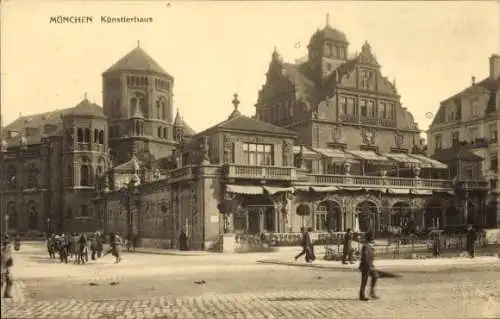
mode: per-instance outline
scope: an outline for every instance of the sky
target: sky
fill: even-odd
[[[227,118],[233,108],[231,101],[235,92],[239,93],[241,113],[253,116],[258,92],[263,86],[274,46],[286,61],[293,62],[307,54],[307,43],[316,29],[324,27],[328,13],[331,26],[344,32],[350,42],[349,53],[359,52],[365,40],[370,43],[385,76],[396,81],[402,104],[412,112],[421,130],[427,128],[441,101],[471,84],[472,75],[479,80],[489,75],[488,58],[494,53],[500,53],[500,1],[392,2],[327,2],[274,2],[184,1],[180,2],[152,1],[80,1],[8,0],[1,3],[1,96],[3,123],[8,124],[19,116],[75,106],[86,96],[102,106],[102,72],[134,48],[140,40],[140,46],[174,77],[174,108],[179,108],[184,120],[198,132]],[[154,22],[146,24],[100,24],[102,15],[152,17]],[[94,24],[49,24],[50,17],[59,15],[94,16]]]

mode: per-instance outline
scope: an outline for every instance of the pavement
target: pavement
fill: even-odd
[[[355,271],[331,271],[327,269],[255,263],[269,254],[244,254],[226,255],[214,254],[187,256],[124,253],[122,262],[114,265],[114,258],[107,256],[85,265],[63,264],[49,259],[41,245],[23,245],[21,252],[14,252],[15,265],[13,271],[15,280],[13,300],[2,300],[1,318],[251,318],[476,318],[500,317],[500,268],[496,262],[477,259],[457,262],[452,265],[457,272],[422,271],[403,276],[399,279],[382,279],[379,284],[378,293],[381,299],[363,302],[357,300],[359,273]],[[400,271],[404,272],[406,267],[415,268],[413,261],[401,261]],[[442,269],[442,265],[430,265],[428,260],[423,270]],[[314,264],[330,263],[317,260]],[[482,271],[470,271],[473,266]],[[445,264],[450,262],[438,261]]]
[[[493,256],[482,256],[473,258],[465,257],[443,258],[421,259],[393,259],[377,260],[374,262],[376,267],[385,270],[395,270],[404,273],[431,272],[439,272],[465,268],[483,270],[486,268],[496,268],[500,269],[500,258]],[[290,256],[286,259],[261,259],[256,262],[263,264],[270,264],[297,267],[304,267],[326,269],[344,271],[357,271],[360,263],[348,264],[343,264],[339,261],[329,261],[318,259],[310,264],[303,261],[295,261]]]

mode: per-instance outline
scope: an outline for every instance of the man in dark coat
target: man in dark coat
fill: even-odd
[[[467,235],[467,242],[466,240],[467,251],[472,259],[473,258],[475,257],[475,252],[474,245],[477,238],[477,234],[475,230],[471,225],[468,226]]]
[[[373,239],[373,235],[370,231],[366,235],[366,241],[363,245],[361,253],[361,259],[359,269],[361,272],[361,283],[360,287],[359,296],[360,300],[364,301],[369,300],[365,294],[366,286],[369,277],[371,279],[370,286],[370,295],[372,299],[378,299],[375,293],[375,288],[378,277],[378,274],[374,266]]]
[[[352,265],[354,263],[353,259],[352,238],[352,232],[351,228],[348,228],[344,236],[343,253],[342,263],[344,264],[348,264],[347,260],[347,258]]]
[[[11,270],[12,266],[13,266],[12,249],[8,235],[4,235],[2,239],[1,260],[1,284],[2,290],[5,282],[5,287],[3,291],[3,298],[12,298],[12,290],[13,282]]]
[[[305,255],[305,258],[306,262],[310,262],[315,260],[314,252],[313,247],[308,230],[304,227],[301,228],[302,236],[301,242],[300,244],[302,248],[302,250],[296,257],[295,255],[295,260],[299,260],[297,259],[304,255]]]
[[[179,237],[179,249],[182,251],[186,251],[188,250],[187,241],[188,240],[186,232],[185,233],[184,229],[181,229],[181,231]]]

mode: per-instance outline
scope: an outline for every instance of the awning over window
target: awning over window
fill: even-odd
[[[418,190],[412,189],[411,192],[412,194],[421,195],[432,195],[433,193],[433,191],[431,190]]]
[[[338,188],[342,190],[353,191],[361,191],[365,190],[364,188],[354,187],[340,187]]]
[[[319,154],[313,150],[304,146],[303,147],[303,152],[304,156],[319,156]],[[293,150],[294,154],[299,154],[300,152],[300,146],[293,146]]]
[[[433,167],[433,168],[442,169],[446,169],[447,167],[447,165],[435,160],[422,155],[416,154],[409,154],[409,156],[416,158],[420,160],[425,163],[427,163]]]
[[[379,155],[373,151],[355,150],[349,150],[347,152],[355,156],[367,161],[389,162],[390,160],[386,157]]]
[[[351,160],[355,159],[355,157],[351,154],[350,154],[338,149],[318,148],[313,148],[313,150],[326,157],[334,159]]]
[[[258,195],[263,194],[263,188],[260,186],[253,186],[233,185],[226,185],[226,189],[228,192],[240,194],[254,195]]]
[[[293,187],[281,188],[279,187],[263,186],[263,189],[268,193],[272,195],[277,193],[284,192],[294,192],[294,188]]]
[[[327,186],[325,187],[311,187],[311,190],[315,192],[330,192],[337,191],[338,189],[337,187],[333,186]]]
[[[412,157],[407,154],[401,153],[385,153],[384,156],[397,162],[400,163],[408,165],[408,166],[417,165],[420,167],[429,167],[433,166],[430,163],[424,162],[416,158]]]
[[[308,186],[295,186],[294,188],[295,192],[300,191],[304,192],[308,192],[310,189],[310,187]]]
[[[393,194],[408,194],[410,193],[410,189],[400,189],[394,188],[390,188],[386,190],[388,190],[388,193]]]

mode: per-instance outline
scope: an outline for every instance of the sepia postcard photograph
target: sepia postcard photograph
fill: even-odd
[[[4,0],[0,4],[0,187],[1,254],[1,318],[119,319],[152,318],[181,319],[257,319],[500,318],[500,12],[500,1],[138,1]]]

